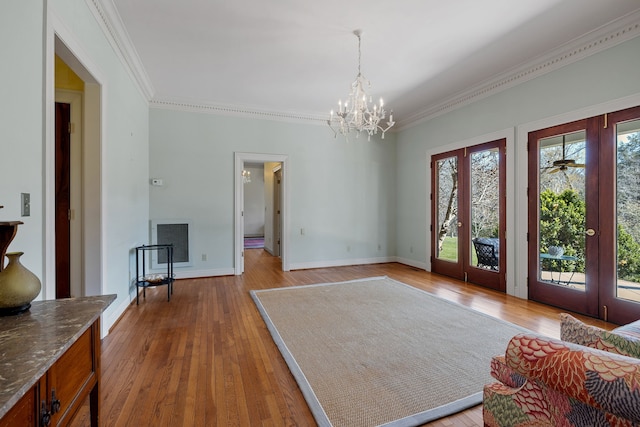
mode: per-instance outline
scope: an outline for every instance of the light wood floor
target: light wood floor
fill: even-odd
[[[258,249],[246,250],[245,272],[244,276],[230,276],[177,281],[171,301],[166,301],[166,288],[148,289],[146,298],[136,307],[135,300],[102,343],[101,426],[314,426],[315,422],[296,383],[271,338],[249,294],[250,290],[346,280],[365,277],[385,275],[488,314],[553,337],[559,337],[558,314],[563,310],[520,299],[395,263],[374,265],[304,270],[285,273],[280,270],[279,260]],[[428,424],[432,426],[482,426],[481,406]],[[79,413],[74,425],[89,425],[86,408]],[[609,329],[615,326],[593,319],[577,316],[591,324]]]

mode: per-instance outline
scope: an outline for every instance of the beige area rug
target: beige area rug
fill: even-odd
[[[380,277],[345,282],[252,291],[252,296],[274,339],[301,389],[319,426],[415,426],[465,409],[481,403],[483,385],[492,381],[489,374],[491,356],[503,354],[510,338],[525,329],[491,317],[386,277]]]

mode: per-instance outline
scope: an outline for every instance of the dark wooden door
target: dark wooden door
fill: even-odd
[[[636,107],[536,131],[529,134],[529,236],[529,295],[531,299],[620,324],[640,319],[640,194],[638,190],[640,171],[640,107]]]
[[[71,296],[70,285],[70,178],[70,104],[62,103],[56,103],[55,116],[56,129],[55,136],[55,233],[56,285],[56,298],[67,298]]]
[[[436,273],[462,280],[464,279],[464,259],[463,261],[466,234],[463,229],[462,213],[466,209],[463,205],[466,199],[461,192],[464,187],[463,181],[466,177],[462,170],[464,154],[464,150],[454,150],[432,156],[431,161],[432,186],[431,193],[431,239],[432,243],[431,270]]]
[[[504,292],[506,288],[506,241],[505,237],[506,209],[506,171],[505,158],[506,140],[502,139],[431,156],[432,180],[432,223],[431,227],[432,249],[431,261],[432,271]],[[490,261],[479,258],[476,242],[488,244],[490,249]]]
[[[601,318],[619,324],[625,324],[640,318],[640,194],[638,185],[640,184],[640,106],[608,114],[603,119],[600,134],[601,163],[611,167],[601,168],[599,177],[601,190],[600,223],[600,247],[598,263],[600,267],[599,286],[599,313]]]
[[[560,125],[530,133],[528,138],[529,158],[528,186],[529,202],[528,241],[529,298],[541,302],[592,316],[598,316],[598,292],[599,210],[598,172],[599,168],[598,137],[600,122],[597,117]]]

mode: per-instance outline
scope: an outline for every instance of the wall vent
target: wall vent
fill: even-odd
[[[179,220],[151,220],[151,240],[152,244],[173,244],[174,248],[174,267],[178,267],[191,266],[192,241],[191,234],[192,227],[189,221]],[[153,251],[151,258],[151,266],[153,269],[166,267],[167,257],[166,251]]]

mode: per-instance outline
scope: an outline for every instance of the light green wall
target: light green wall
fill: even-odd
[[[335,139],[327,125],[310,125],[230,117],[193,112],[150,109],[150,159],[151,177],[164,178],[164,187],[152,187],[150,195],[150,217],[161,219],[188,219],[192,221],[195,233],[193,271],[233,269],[234,195],[234,152],[286,155],[289,160],[288,182],[290,187],[290,261],[292,268],[308,266],[315,263],[330,264],[334,261],[372,260],[395,255],[395,145],[393,136],[369,142],[364,138],[346,143],[342,136]],[[201,261],[201,254],[207,254],[208,262]]]
[[[51,13],[61,22],[65,29],[60,29],[61,38],[69,37],[74,40],[62,40],[78,51],[79,58],[101,87],[101,126],[102,130],[101,165],[102,290],[103,294],[117,294],[118,298],[106,311],[107,324],[113,321],[128,305],[132,291],[131,283],[135,275],[135,263],[132,253],[132,247],[149,242],[148,202],[149,198],[148,179],[148,138],[148,103],[132,79],[129,73],[109,42],[88,6],[88,2],[76,0],[50,0]],[[98,141],[85,141],[91,145]]]
[[[512,166],[508,172],[508,181],[512,192],[508,195],[508,216],[514,225],[508,232],[515,236],[512,249],[520,254],[526,254],[526,243],[522,237],[526,231],[526,216],[513,217],[522,213],[522,186],[526,171],[526,138],[518,135],[518,130],[533,122],[548,120],[550,124],[554,117],[577,116],[601,109],[598,105],[608,104],[630,107],[625,99],[640,92],[640,38],[636,38],[499,93],[401,131],[397,135],[397,147],[398,187],[397,192],[398,210],[397,217],[398,257],[426,266],[430,251],[428,226],[430,222],[429,201],[430,183],[427,153],[433,154],[439,150],[446,151],[460,142],[505,130],[507,134],[516,135],[512,149],[506,153]],[[507,271],[513,271],[517,265],[510,263]],[[515,280],[523,280],[524,274],[519,274]],[[514,251],[509,256],[514,262]]]
[[[0,211],[0,220],[24,220],[10,249],[24,251],[23,263],[43,280],[43,290],[55,289],[47,271],[52,271],[53,257],[47,252],[53,237],[52,219],[45,217],[45,201],[50,179],[45,172],[47,164],[54,164],[46,147],[55,141],[46,121],[46,110],[52,111],[52,105],[45,105],[49,95],[53,93],[53,60],[53,31],[59,31],[70,39],[64,41],[76,51],[80,60],[99,82],[101,89],[101,140],[84,141],[101,154],[99,175],[101,193],[86,196],[101,199],[101,228],[96,232],[102,237],[91,241],[89,251],[100,247],[102,264],[98,286],[91,285],[106,294],[115,293],[119,297],[106,312],[106,329],[129,304],[132,274],[131,247],[148,241],[148,152],[148,104],[106,38],[85,0],[64,0],[38,1],[8,0],[0,5],[0,54],[3,59],[0,66],[0,128],[4,129],[0,143],[0,204],[6,207]],[[20,195],[23,191],[31,194],[31,217],[20,217]],[[47,300],[55,297],[52,292],[42,293]]]
[[[2,132],[0,139],[0,205],[5,206],[0,211],[0,221],[22,220],[24,224],[19,227],[18,233],[8,251],[22,251],[26,253],[21,260],[24,265],[41,278],[43,270],[43,247],[42,243],[43,229],[42,218],[43,200],[43,116],[43,65],[42,61],[43,43],[43,4],[39,1],[8,0],[3,3],[0,9],[0,76],[0,126]],[[22,192],[31,194],[31,217],[20,217],[20,196]]]

